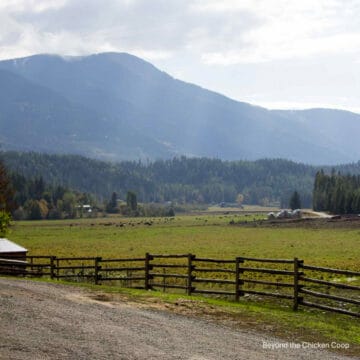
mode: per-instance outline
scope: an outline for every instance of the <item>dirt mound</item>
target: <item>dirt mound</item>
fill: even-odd
[[[234,225],[249,227],[269,227],[282,228],[280,227],[289,228],[299,228],[297,227],[309,228],[360,228],[360,217],[356,215],[357,216],[335,216],[328,218],[321,218],[309,217],[297,219],[286,219],[266,220],[238,223]]]

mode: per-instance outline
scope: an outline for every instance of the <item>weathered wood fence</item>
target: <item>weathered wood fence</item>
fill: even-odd
[[[299,306],[303,306],[360,317],[360,286],[351,283],[360,284],[360,272],[305,265],[303,260],[295,259],[267,259],[243,257],[227,260],[221,259],[199,258],[192,254],[170,255],[156,255],[147,253],[145,257],[131,258],[105,259],[101,257],[67,257],[45,256],[27,256],[25,261],[10,259],[0,259],[0,274],[39,277],[46,276],[52,279],[65,279],[75,281],[86,281],[98,284],[110,282],[114,285],[135,288],[180,291],[184,291],[187,295],[198,294],[232,297],[235,301],[250,297],[261,300],[265,297],[287,300],[291,302],[293,310],[297,310]]]

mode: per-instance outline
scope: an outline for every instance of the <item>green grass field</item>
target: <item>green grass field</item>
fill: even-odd
[[[237,256],[271,258],[301,258],[308,264],[360,271],[360,229],[348,228],[321,229],[300,227],[295,228],[246,227],[228,224],[232,222],[252,221],[263,219],[263,215],[243,215],[230,213],[222,215],[215,214],[179,216],[172,218],[123,218],[119,216],[110,216],[106,218],[51,221],[28,221],[14,223],[8,238],[29,249],[29,255],[80,256],[101,256],[105,258],[132,257],[143,256],[146,252],[161,254],[193,253],[200,257],[232,259]],[[201,304],[210,304],[211,309],[216,305],[217,312],[225,311],[227,317],[249,321],[252,327],[267,324],[281,337],[288,338],[328,340],[347,341],[352,344],[354,353],[358,354],[360,341],[359,336],[359,325],[356,318],[319,311],[313,311],[302,308],[296,313],[292,312],[290,302],[278,303],[255,301],[237,303],[198,297],[197,301]],[[177,302],[178,297],[183,295],[130,290],[104,286],[96,287],[99,291],[124,292],[133,297],[164,297],[163,301]],[[93,287],[88,283],[83,285]]]
[[[221,215],[181,216],[173,218],[124,218],[117,216],[104,218],[49,221],[33,221],[15,222],[8,237],[28,249],[30,255],[83,256],[121,257],[142,256],[147,252],[154,253],[192,253],[202,257],[227,258],[231,259],[238,256],[277,258],[290,258],[297,257],[304,260],[308,264],[341,268],[360,271],[360,229],[267,228],[263,227],[245,227],[228,225],[231,220],[250,222],[263,216],[259,215],[231,215]]]

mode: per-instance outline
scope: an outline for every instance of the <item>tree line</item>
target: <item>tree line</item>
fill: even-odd
[[[317,211],[328,211],[335,214],[351,214],[360,213],[360,175],[342,175],[341,173],[334,170],[330,174],[326,174],[323,170],[320,170],[315,177],[313,196],[313,208]]]
[[[140,205],[138,204],[137,197],[136,193],[132,191],[128,191],[126,197],[126,202],[119,200],[117,193],[113,191],[110,201],[105,202],[105,211],[108,213],[118,213],[126,216],[130,216],[161,217],[171,217],[175,216],[174,206],[172,202],[165,204],[144,203]]]
[[[10,221],[9,213],[16,219],[57,219],[96,215],[97,210],[131,216],[174,216],[174,206],[190,203],[238,202],[252,204],[268,205],[275,201],[279,202],[282,207],[312,207],[316,210],[341,214],[360,213],[360,162],[356,164],[341,165],[337,169],[350,170],[355,174],[343,175],[335,169],[326,168],[319,170],[314,167],[279,159],[271,160],[266,159],[252,162],[242,161],[223,161],[216,159],[183,157],[146,163],[136,162],[108,163],[74,155],[53,155],[34,153],[4,152],[0,161],[0,233]]]
[[[3,152],[2,156],[10,170],[18,173],[26,177],[41,177],[50,185],[61,185],[70,189],[75,189],[80,192],[91,193],[101,203],[110,199],[112,193],[116,192],[119,199],[126,200],[127,193],[130,189],[135,192],[139,201],[145,203],[163,203],[171,201],[180,204],[192,203],[203,204],[226,202],[235,203],[239,193],[244,197],[243,202],[249,204],[271,205],[275,203],[287,208],[291,196],[296,189],[299,193],[303,207],[310,207],[312,203],[312,194],[314,177],[317,170],[315,167],[280,159],[267,159],[255,161],[224,161],[217,159],[177,157],[169,160],[160,160],[151,162],[129,161],[118,163],[112,163],[91,159],[76,155],[55,155],[35,153]]]
[[[85,193],[70,189],[61,185],[55,185],[46,183],[42,176],[33,178],[28,178],[13,171],[9,173],[0,159],[0,236],[5,235],[11,219],[20,220],[58,219],[84,217],[96,217],[98,212],[105,213],[118,213],[128,216],[174,216],[175,214],[172,207],[153,204],[146,204],[138,205],[136,192],[127,191],[127,197],[125,203],[120,200],[115,192],[112,195],[110,200],[99,203],[92,194]]]
[[[11,173],[9,177],[13,193],[13,202],[15,207],[11,212],[14,219],[19,220],[23,220],[27,219],[31,220],[50,219],[76,218],[83,215],[85,211],[83,205],[90,205],[91,211],[96,208],[96,202],[93,196],[87,193],[71,190],[63,186],[47,184],[42,177],[26,178],[22,175],[15,173]]]

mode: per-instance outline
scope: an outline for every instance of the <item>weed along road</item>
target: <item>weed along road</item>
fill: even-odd
[[[303,348],[295,349],[290,347],[284,348],[284,341],[266,336],[254,331],[236,329],[200,319],[196,317],[180,315],[161,309],[150,309],[139,303],[120,301],[108,301],[96,292],[76,287],[22,280],[0,278],[0,359],[163,359],[215,360],[232,359],[351,359],[322,349]]]

